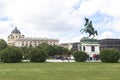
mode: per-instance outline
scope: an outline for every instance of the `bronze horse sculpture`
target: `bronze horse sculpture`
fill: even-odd
[[[84,25],[85,27],[85,28],[80,30],[81,33],[86,32],[84,33],[89,33],[89,37],[91,37],[92,34],[94,38],[96,33],[96,35],[98,35],[96,30],[94,28],[92,24],[92,20],[91,22],[88,18],[85,18],[85,22],[86,21]]]

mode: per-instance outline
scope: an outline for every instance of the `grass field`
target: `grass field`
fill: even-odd
[[[90,62],[92,63],[8,63],[10,64],[6,63],[0,63],[0,80],[120,80],[120,63],[94,63]]]

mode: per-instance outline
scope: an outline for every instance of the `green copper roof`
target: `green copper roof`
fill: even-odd
[[[98,40],[97,39],[93,39],[92,37],[92,39],[88,37],[83,37],[80,41],[80,43],[84,43],[91,44],[98,44]]]

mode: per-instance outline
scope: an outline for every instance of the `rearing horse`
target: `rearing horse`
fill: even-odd
[[[81,33],[86,32],[84,33],[89,33],[89,38],[92,34],[94,38],[96,33],[96,35],[98,35],[97,32],[92,25],[92,21],[88,21],[90,20],[87,18],[85,18],[85,22],[86,21],[84,25],[85,27],[85,28],[80,30]]]

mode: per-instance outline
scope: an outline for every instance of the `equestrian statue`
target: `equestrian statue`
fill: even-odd
[[[85,25],[84,23],[85,28],[80,30],[81,33],[85,33],[83,32],[88,33],[89,33],[89,37],[91,37],[93,35],[94,38],[96,34],[97,35],[98,35],[97,30],[95,30],[92,24],[92,21],[85,17]]]

